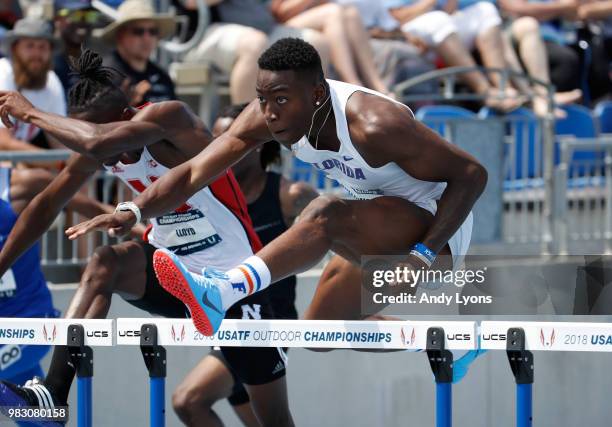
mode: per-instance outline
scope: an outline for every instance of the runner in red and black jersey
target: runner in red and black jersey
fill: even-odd
[[[0,97],[27,112],[27,121],[44,130],[78,153],[71,157],[66,167],[40,195],[24,210],[0,253],[0,276],[45,232],[61,209],[101,166],[118,177],[137,192],[141,192],[170,169],[179,166],[194,156],[210,143],[212,137],[200,119],[182,103],[174,101],[146,105],[137,110],[129,107],[125,95],[111,81],[112,69],[103,67],[101,58],[90,50],[81,55],[75,68],[81,79],[69,92],[70,119],[40,112],[18,93],[8,92],[0,93]],[[153,219],[143,242],[130,241],[97,248],[82,277],[80,285],[66,313],[67,318],[102,318],[107,315],[113,293],[119,294],[131,304],[151,313],[169,317],[186,317],[185,305],[161,288],[152,268],[152,254],[157,247],[171,249],[194,272],[201,273],[203,265],[215,265],[219,268],[227,268],[261,248],[261,243],[252,227],[244,199],[231,171],[227,169],[212,184],[198,192],[174,211]],[[287,402],[284,364],[281,352],[274,348],[259,348],[251,354],[258,362],[233,368],[252,396],[254,410],[263,425],[282,420],[282,425],[291,425],[292,421]],[[43,388],[55,405],[65,405],[75,372],[70,362],[67,348],[58,346],[54,352],[50,368],[44,382],[38,382],[38,389]],[[31,390],[3,382],[0,386],[0,402],[20,399],[29,406],[38,406],[38,401]],[[259,315],[263,318],[273,317],[266,295],[243,301],[229,310],[236,317],[242,317],[247,306],[259,306]],[[273,397],[275,405],[257,405],[259,389],[264,389],[267,398]],[[131,209],[130,202],[118,205],[118,210]],[[9,121],[8,114],[3,114],[2,121]],[[280,361],[283,369],[274,370]]]

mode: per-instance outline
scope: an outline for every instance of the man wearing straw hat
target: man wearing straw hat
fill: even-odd
[[[43,111],[66,116],[66,105],[63,87],[57,76],[52,70],[52,53],[59,43],[53,36],[50,23],[43,20],[32,18],[18,20],[13,30],[6,33],[3,43],[3,51],[11,57],[0,59],[0,90],[19,91],[37,108]],[[12,129],[8,130],[4,125],[0,123],[0,150],[33,150],[38,149],[34,145],[44,148],[56,148],[56,143],[45,137],[36,126],[18,121]]]
[[[160,39],[171,36],[175,30],[175,18],[168,14],[156,14],[151,2],[147,0],[127,0],[119,6],[117,20],[102,30],[99,36],[107,43],[115,46],[115,50],[104,60],[106,65],[118,70],[125,75],[127,79],[124,84],[133,105],[137,105],[147,102],[158,102],[176,99],[174,85],[168,74],[160,67],[149,59],[152,53],[157,47]]]

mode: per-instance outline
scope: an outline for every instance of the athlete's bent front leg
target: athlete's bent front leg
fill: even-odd
[[[288,230],[257,253],[269,269],[272,282],[304,271],[315,265],[330,249],[358,266],[362,255],[382,255],[407,254],[412,246],[424,236],[433,221],[433,214],[404,199],[396,197],[380,197],[370,200],[346,200],[326,195],[313,200],[304,210],[299,221]],[[441,253],[449,253],[447,248]]]
[[[249,257],[240,264],[224,273],[211,269],[205,269],[202,275],[190,273],[176,255],[166,250],[156,250],[153,262],[158,279],[165,289],[189,307],[196,328],[205,335],[210,336],[218,329],[227,309],[246,296],[266,288],[269,284],[304,271],[316,264],[331,249],[355,265],[359,265],[363,255],[407,255],[413,245],[422,239],[433,222],[433,214],[404,199],[393,197],[381,197],[370,200],[345,200],[330,196],[321,196],[311,202],[301,214],[300,221],[253,256]],[[440,254],[450,254],[447,246]]]

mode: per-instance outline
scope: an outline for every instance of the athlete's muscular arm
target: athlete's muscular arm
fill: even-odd
[[[140,208],[142,218],[149,218],[158,216],[175,209],[190,198],[194,194],[211,183],[218,176],[258,146],[272,139],[256,99],[246,108],[232,124],[229,130],[222,134],[196,156],[166,173],[132,201]],[[107,215],[103,215],[68,229],[66,233],[70,239],[74,239],[92,230],[97,229],[107,230],[111,236],[121,235],[127,232],[135,222],[135,216],[130,211]]]
[[[5,273],[12,264],[41,237],[64,207],[77,192],[83,183],[97,170],[99,163],[79,155],[74,155],[69,161],[67,166],[60,172],[58,176],[23,209],[0,254],[0,276]]]
[[[446,141],[412,117],[411,113],[404,107],[370,95],[356,94],[349,101],[347,108],[347,116],[352,137],[358,142],[358,150],[364,154],[366,160],[371,166],[378,167],[393,161],[411,176],[424,181],[446,182],[447,186],[438,203],[437,211],[432,225],[423,240],[424,244],[437,253],[444,247],[464,221],[485,187],[487,180],[487,171],[479,162],[470,155]]]
[[[183,102],[170,101],[152,105],[138,112],[131,120],[102,124],[97,124],[44,112],[38,110],[18,92],[0,92],[0,117],[7,128],[12,126],[8,114],[26,123],[32,123],[63,143],[67,147],[75,151],[101,161],[114,157],[124,152],[134,150],[164,140],[168,141],[188,157],[191,157],[201,150],[211,139],[210,134],[199,118],[190,112]]]

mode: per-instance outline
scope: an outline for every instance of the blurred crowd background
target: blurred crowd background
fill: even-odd
[[[86,47],[103,54],[105,64],[119,71],[114,77],[134,106],[173,99],[185,100],[210,126],[225,107],[251,101],[255,96],[258,56],[272,43],[282,37],[302,37],[315,46],[322,57],[328,77],[374,89],[409,104],[423,122],[480,159],[490,171],[500,170],[498,181],[491,181],[481,205],[495,206],[495,212],[483,208],[482,217],[497,217],[488,235],[473,241],[550,242],[574,227],[571,209],[576,208],[575,222],[587,231],[574,232],[573,240],[590,241],[595,238],[612,242],[612,199],[608,201],[604,162],[612,150],[612,100],[612,0],[205,0],[0,0],[0,90],[20,90],[38,109],[66,115],[66,95],[77,78],[70,70],[70,62]],[[8,160],[19,168],[28,162],[13,159],[6,153],[31,151],[40,162],[46,150],[64,147],[31,124],[17,123],[9,130],[0,123],[0,162]],[[296,158],[282,165],[284,174],[295,180],[308,181],[321,191],[335,191],[335,185]],[[575,142],[561,143],[566,135],[592,143],[586,153],[563,155],[576,148]],[[481,121],[474,139],[454,125],[453,121]],[[493,119],[503,123],[501,130],[490,127]],[[551,186],[561,198],[553,203]],[[567,229],[553,231],[555,221]],[[498,158],[488,161],[495,147]],[[61,169],[56,160],[48,169]],[[468,146],[480,138],[482,146]],[[572,167],[562,164],[569,155]]]
[[[218,97],[215,105],[210,105],[211,99],[199,101],[209,109],[200,113],[212,115],[225,104],[238,104],[253,100],[258,56],[269,44],[282,37],[291,36],[304,38],[316,47],[324,60],[329,77],[392,94],[396,84],[428,71],[453,66],[481,66],[512,70],[553,86],[555,105],[578,103],[590,108],[611,95],[612,1],[584,0],[507,0],[487,1],[465,0],[213,0],[179,0],[151,2],[147,0],[106,1],[70,0],[0,0],[0,90],[20,90],[39,108],[61,114],[66,114],[65,97],[74,80],[69,68],[70,58],[78,55],[84,46],[105,53],[105,64],[121,71],[120,82],[134,105],[178,98],[199,84],[211,86],[202,96]],[[540,118],[551,112],[559,119],[567,114],[560,108],[551,109],[545,87],[521,78],[505,79],[503,74],[472,71],[461,74],[457,91],[478,94],[478,102],[464,102],[466,108],[476,110],[483,104],[503,113],[527,106]],[[31,126],[20,126],[9,131],[0,128],[0,150],[31,150],[58,146]],[[433,92],[438,89],[430,84],[413,87],[412,91]],[[198,14],[198,7],[205,7],[208,13]],[[207,19],[197,27],[202,16]]]

